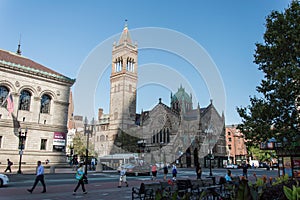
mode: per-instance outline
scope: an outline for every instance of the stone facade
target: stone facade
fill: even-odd
[[[65,139],[54,138],[54,133],[57,132],[56,136],[60,137],[68,132],[67,122],[68,118],[68,110],[70,89],[75,81],[18,54],[2,50],[0,50],[0,94],[2,106],[0,108],[0,125],[1,129],[0,136],[0,162],[4,164],[7,158],[17,164],[19,160],[19,131],[24,132],[27,128],[27,135],[24,146],[22,162],[27,165],[36,165],[36,161],[40,159],[43,163],[47,158],[52,164],[60,164],[65,162],[65,144],[59,145],[58,143]],[[10,115],[5,106],[7,103],[5,99],[7,92],[12,95],[14,107]],[[28,92],[29,102],[27,108],[20,108],[22,93],[24,91]],[[47,106],[48,111],[41,111],[42,98],[45,94],[48,97]]]
[[[158,103],[152,110],[146,111],[142,111],[141,114],[136,114],[136,90],[138,78],[137,73],[138,68],[137,61],[137,45],[132,43],[127,26],[124,29],[118,44],[113,44],[112,59],[112,70],[110,80],[111,84],[110,93],[110,111],[108,121],[102,118],[103,114],[100,109],[100,114],[98,114],[98,124],[96,124],[96,132],[94,136],[95,150],[100,157],[108,155],[124,153],[134,153],[139,152],[139,157],[149,163],[157,163],[162,162],[173,163],[175,162],[183,166],[191,167],[198,163],[202,165],[206,166],[208,152],[215,156],[214,162],[215,166],[223,167],[224,160],[227,160],[226,154],[225,131],[225,118],[218,113],[212,103],[208,107],[202,108],[198,107],[194,109],[192,105],[192,97],[185,92],[184,88],[180,87],[174,95],[171,94],[171,106],[166,106],[160,98]]]

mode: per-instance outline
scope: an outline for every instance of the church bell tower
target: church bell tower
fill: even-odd
[[[112,67],[110,79],[110,130],[116,130],[120,128],[125,131],[129,128],[135,124],[136,112],[136,95],[138,76],[137,77],[138,63],[137,61],[138,55],[137,45],[132,42],[128,28],[126,23],[120,38],[118,42],[113,44],[112,57]]]

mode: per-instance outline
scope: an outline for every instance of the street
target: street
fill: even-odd
[[[57,174],[45,174],[45,179],[47,187],[47,193],[41,193],[42,189],[41,184],[39,183],[32,194],[28,193],[27,189],[32,187],[35,176],[34,174],[8,174],[10,181],[9,185],[0,189],[0,200],[19,200],[28,199],[45,200],[84,199],[131,199],[131,190],[133,186],[139,187],[141,182],[152,182],[151,176],[126,176],[130,187],[117,188],[119,176],[115,171],[98,173],[90,171],[88,174],[89,183],[85,185],[89,194],[82,194],[81,188],[78,189],[77,195],[73,196],[72,193],[77,183],[75,179],[75,172],[68,168],[66,169],[57,169]],[[253,169],[249,169],[248,172],[249,181],[254,180],[253,173],[256,173],[258,177],[265,175],[268,177],[277,177],[277,170]],[[194,168],[178,168],[178,179],[188,179],[186,178],[194,179],[196,178]],[[213,176],[216,176],[216,180],[218,181],[220,176],[225,176],[227,169],[212,169]],[[233,176],[242,176],[242,169],[231,169]],[[205,168],[204,167],[202,177],[204,178],[209,176],[209,169]],[[161,181],[163,176],[162,171],[159,171],[156,181]],[[169,173],[167,178],[171,178],[171,174]]]

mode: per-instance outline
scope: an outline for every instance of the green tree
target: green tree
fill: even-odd
[[[80,156],[81,157],[85,157],[86,153],[87,141],[87,136],[83,136],[85,135],[81,132],[77,132],[74,137],[73,140],[73,146],[75,154]],[[97,157],[96,153],[94,149],[94,144],[93,144],[90,139],[89,144],[89,156],[92,156]],[[91,140],[91,137],[90,138]]]
[[[299,112],[300,99],[299,96],[300,80],[300,7],[298,1],[292,1],[288,8],[284,12],[272,11],[270,15],[266,17],[266,30],[264,36],[264,44],[257,43],[254,58],[254,63],[258,65],[258,69],[264,73],[264,78],[257,88],[257,92],[261,94],[258,96],[250,97],[250,106],[237,108],[238,113],[242,119],[242,123],[238,127],[245,135],[251,145],[257,145],[262,142],[264,142],[273,137],[279,142],[283,142],[287,147],[294,147],[287,142],[296,141],[300,129]]]
[[[248,148],[248,152],[252,155],[252,159],[254,160],[258,160],[262,162],[266,162],[264,161],[270,162],[272,158],[276,158],[276,152],[273,150],[261,150],[257,147],[252,146]]]

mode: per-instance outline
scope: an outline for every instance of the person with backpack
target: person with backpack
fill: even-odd
[[[177,173],[177,169],[175,163],[172,168],[173,181],[176,181]]]
[[[7,161],[7,167],[4,172],[5,172],[9,171],[11,174],[12,170],[11,172],[11,166],[13,165],[13,161],[12,163],[8,158]]]
[[[85,172],[84,174],[83,163],[81,163],[80,162],[79,167],[77,170],[76,177],[75,175],[76,180],[78,180],[77,186],[75,188],[73,192],[73,195],[76,195],[76,192],[80,185],[81,185],[83,193],[83,194],[87,194],[87,192],[85,188],[84,181],[84,180],[86,177]]]

